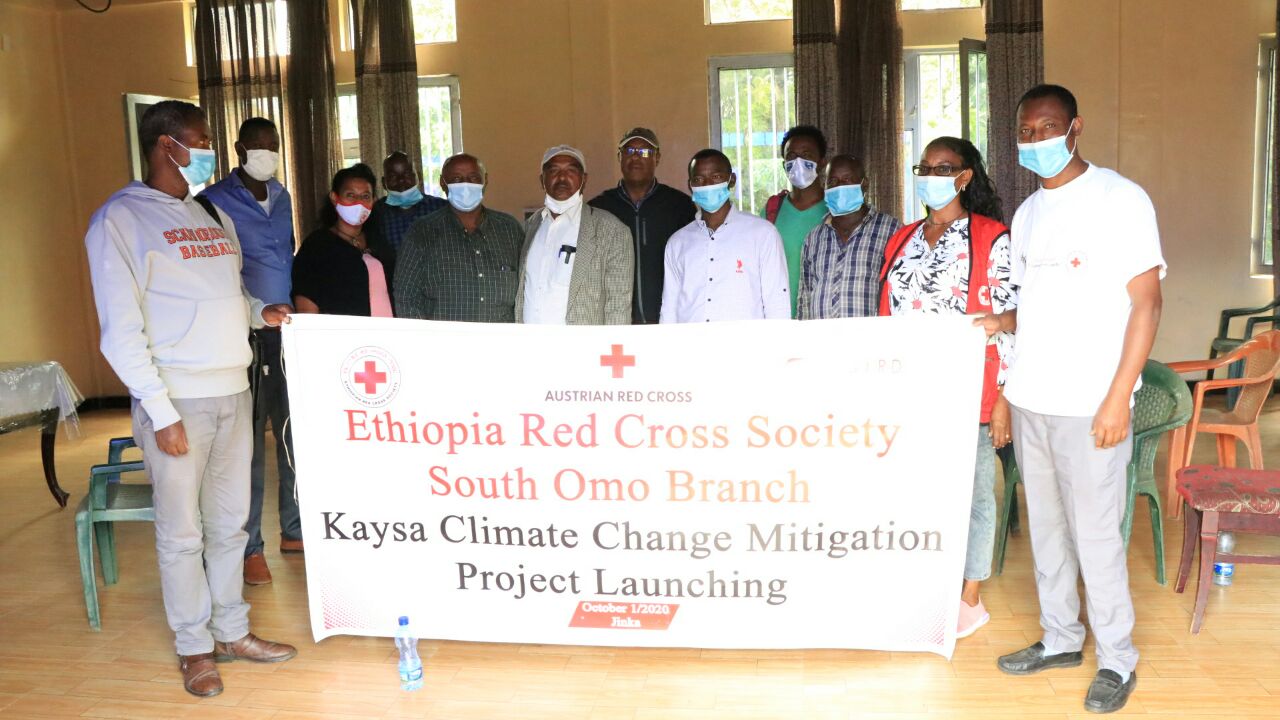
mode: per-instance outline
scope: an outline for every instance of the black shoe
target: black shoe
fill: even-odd
[[[1029,647],[1013,653],[1002,656],[997,661],[998,668],[1004,673],[1014,675],[1030,675],[1046,669],[1060,667],[1065,668],[1081,666],[1083,659],[1083,655],[1081,651],[1045,655],[1043,642],[1037,642]]]
[[[1103,669],[1098,671],[1088,690],[1084,704],[1085,709],[1094,713],[1109,713],[1114,712],[1124,707],[1136,684],[1136,672],[1131,672],[1128,682],[1122,682],[1120,674],[1108,669]]]

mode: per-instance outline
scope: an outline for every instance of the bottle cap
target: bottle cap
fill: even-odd
[[[400,616],[398,620],[399,626],[406,626],[409,624],[409,620],[407,616]]]

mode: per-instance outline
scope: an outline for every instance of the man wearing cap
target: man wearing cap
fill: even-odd
[[[671,235],[694,220],[695,208],[688,194],[656,181],[656,170],[661,158],[658,138],[651,129],[636,127],[624,134],[617,147],[622,178],[616,187],[606,190],[590,201],[590,206],[610,212],[630,229],[636,261],[632,313],[632,324],[657,324],[660,310],[664,275],[663,260],[666,244]]]
[[[548,148],[542,159],[540,183],[545,192],[544,208],[527,220],[524,244],[520,254],[522,271],[516,297],[515,317],[518,322],[531,324],[610,325],[631,324],[635,260],[630,236],[626,226],[611,214],[584,204],[582,192],[587,176],[584,155],[566,144]]]

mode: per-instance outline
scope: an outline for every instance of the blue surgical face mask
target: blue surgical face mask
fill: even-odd
[[[189,148],[171,136],[168,137],[189,152],[189,164],[185,166],[180,165],[170,156],[171,161],[177,166],[181,174],[191,187],[204,184],[212,177],[216,164],[216,154],[212,149]]]
[[[825,192],[825,201],[830,214],[834,216],[842,216],[856,212],[862,208],[864,204],[862,184],[852,184],[827,188]]]
[[[696,205],[706,213],[713,213],[719,210],[729,199],[730,195],[729,182],[724,182],[712,185],[692,187],[692,197]]]
[[[479,206],[483,199],[484,184],[461,182],[447,184],[447,198],[452,207],[461,212],[469,212]]]
[[[416,185],[407,190],[401,191],[388,190],[387,200],[387,204],[394,207],[405,208],[413,206],[423,199],[423,194],[420,188]]]
[[[1073,122],[1066,134],[1037,142],[1017,144],[1019,164],[1044,179],[1055,177],[1067,167],[1075,153],[1075,148],[1067,149],[1067,137],[1070,133]]]
[[[933,210],[940,210],[948,205],[958,194],[955,184],[956,178],[951,176],[939,176],[929,175],[915,177],[915,190],[917,199]]]

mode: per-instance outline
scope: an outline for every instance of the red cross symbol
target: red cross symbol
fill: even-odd
[[[354,373],[354,379],[357,384],[363,384],[365,394],[370,395],[375,394],[378,385],[387,381],[387,374],[377,370],[375,361],[371,360],[365,360],[363,371]]]
[[[621,344],[612,344],[611,354],[600,356],[600,365],[603,367],[611,367],[612,371],[612,377],[615,379],[623,378],[624,367],[634,367],[636,363],[635,355],[623,355],[623,347]]]
[[[1079,258],[1073,258],[1070,263],[1073,267],[1073,268],[1077,268],[1080,266],[1081,262]]]

